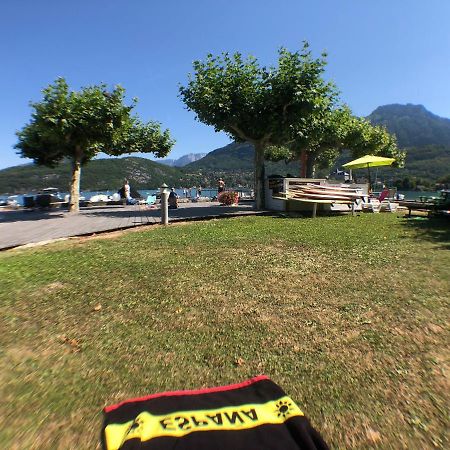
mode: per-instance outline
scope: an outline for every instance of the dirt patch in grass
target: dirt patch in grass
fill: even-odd
[[[64,289],[65,285],[62,283],[58,281],[57,281],[49,283],[45,286],[43,286],[40,290],[42,294],[49,294],[49,293],[63,289]]]

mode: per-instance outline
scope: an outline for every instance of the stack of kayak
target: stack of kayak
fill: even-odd
[[[291,185],[290,184],[289,191],[285,193],[285,198],[305,202],[331,204],[352,204],[364,199],[364,195],[361,189],[355,188],[336,186],[311,184],[307,184]]]

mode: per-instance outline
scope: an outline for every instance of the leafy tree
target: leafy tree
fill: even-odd
[[[369,154],[380,156],[395,158],[397,167],[402,167],[405,159],[406,153],[398,148],[395,135],[390,134],[384,126],[374,126],[366,119],[354,117],[345,139],[345,146],[351,150],[352,157],[357,158]]]
[[[348,106],[340,106],[333,109],[323,110],[321,114],[301,128],[298,128],[298,138],[290,145],[293,160],[300,155],[302,162],[302,168],[303,176],[314,177],[316,166],[322,169],[330,167],[343,150],[348,149],[354,158],[369,154],[396,158],[398,167],[402,165],[406,154],[397,148],[395,137],[387,132],[384,127],[371,125],[367,120],[353,116]]]
[[[101,152],[117,156],[125,153],[142,152],[151,152],[160,157],[166,156],[174,143],[171,139],[168,130],[161,131],[159,123],[153,122],[144,123],[130,113],[138,100],[133,99],[131,106],[124,105],[125,90],[118,85],[109,93],[105,84],[84,88],[79,91],[70,91],[65,79],[60,78],[43,90],[43,101],[31,104],[33,110],[31,122],[17,133],[18,142],[15,146],[23,157],[31,158],[39,165],[54,167],[65,159],[70,159],[72,167],[69,211],[78,211],[81,166]]]
[[[315,169],[317,164],[321,168],[325,168],[330,166],[340,153],[345,145],[345,141],[351,121],[351,113],[348,107],[335,107],[330,103],[328,108],[324,109],[306,124],[301,124],[296,127],[297,137],[291,146],[294,159],[298,158],[299,154],[302,164],[302,175],[310,178],[315,176]]]
[[[290,52],[283,48],[279,50],[278,67],[261,67],[255,57],[243,58],[239,52],[232,55],[225,53],[218,57],[209,54],[205,61],[194,61],[194,74],[190,75],[186,86],[180,86],[180,96],[188,109],[194,111],[198,120],[214,127],[216,131],[223,131],[235,140],[252,143],[256,151],[254,156],[256,205],[258,209],[264,208],[264,160],[267,147],[288,145],[294,138],[294,125],[308,122],[312,116],[330,103],[330,97],[337,95],[334,86],[324,81],[322,77],[325,65],[325,54],[314,60],[305,42],[302,51]]]

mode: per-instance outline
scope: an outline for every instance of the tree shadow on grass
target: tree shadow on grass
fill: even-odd
[[[228,215],[238,214],[244,212],[253,211],[248,207],[222,207],[218,206],[204,207],[196,207],[194,206],[175,209],[169,209],[169,219],[198,219]],[[148,218],[160,220],[161,216],[161,210],[142,207],[141,208],[115,209],[108,209],[104,208],[96,210],[88,210],[83,213],[93,218],[94,217],[127,218],[133,218],[137,221],[144,220]]]
[[[450,250],[450,220],[446,218],[437,218],[415,217],[410,218],[406,218],[403,220],[403,224],[406,228],[415,232],[418,238],[440,244],[440,248],[447,250]]]

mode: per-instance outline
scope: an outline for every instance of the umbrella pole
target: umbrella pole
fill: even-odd
[[[369,183],[368,192],[369,197],[371,193],[371,183],[370,170],[369,163],[367,164],[368,172],[368,181]]]

